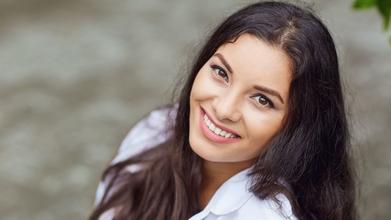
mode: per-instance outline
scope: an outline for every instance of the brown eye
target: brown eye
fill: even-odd
[[[258,102],[262,104],[262,105],[266,105],[269,104],[268,100],[264,99],[266,98],[260,97],[259,96]]]
[[[220,77],[224,79],[224,80],[228,82],[228,76],[223,68],[217,65],[212,65],[211,67],[216,74]]]
[[[262,105],[265,106],[272,108],[274,108],[274,106],[273,102],[269,101],[271,100],[269,99],[265,96],[262,94],[257,94],[252,97],[256,97],[257,102]]]

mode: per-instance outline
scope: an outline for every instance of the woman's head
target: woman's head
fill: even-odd
[[[309,12],[292,5],[276,2],[264,2],[249,6],[233,14],[222,23],[211,36],[198,56],[181,96],[182,109],[188,112],[189,142],[195,152],[205,159],[217,161],[241,161],[253,159],[261,155],[269,141],[278,134],[283,135],[300,135],[296,132],[308,132],[302,136],[309,135],[317,129],[327,129],[327,120],[333,120],[340,115],[343,109],[343,101],[341,97],[337,57],[332,39],[323,24]],[[212,121],[236,133],[240,138],[231,143],[215,143],[204,136],[200,129],[201,108],[205,111]],[[257,85],[268,88],[275,91],[279,96],[253,88]],[[304,153],[306,146],[295,146],[296,153]],[[282,128],[289,129],[282,133]],[[227,63],[234,73],[229,70]]]
[[[239,36],[234,42],[221,45],[214,54],[203,66],[198,72],[192,86],[190,97],[190,127],[189,141],[193,151],[206,160],[216,162],[235,162],[244,167],[249,166],[262,152],[265,145],[280,129],[283,125],[283,120],[288,111],[289,88],[291,76],[291,66],[290,59],[283,50],[267,43],[253,35],[245,33]]]

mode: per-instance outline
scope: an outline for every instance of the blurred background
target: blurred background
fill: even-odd
[[[0,211],[1,219],[9,220],[32,219],[86,219],[92,210],[95,190],[103,170],[113,157],[120,143],[131,127],[151,110],[169,101],[172,89],[178,77],[184,74],[206,36],[223,18],[252,1],[209,1],[205,0],[191,1],[79,0],[56,1],[44,0],[0,0]],[[388,35],[382,32],[381,18],[375,10],[354,11],[350,0],[323,0],[319,1],[304,1],[312,6],[331,31],[337,46],[353,130],[352,134],[360,177],[361,193],[359,202],[362,219],[391,219],[391,149],[388,145],[391,141],[391,45],[388,41]]]

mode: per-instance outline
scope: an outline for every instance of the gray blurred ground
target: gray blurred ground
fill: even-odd
[[[131,1],[75,0],[61,1],[39,0],[0,0],[0,211],[1,219],[13,220],[26,219],[86,219],[92,208],[95,189],[104,168],[113,156],[122,139],[133,124],[151,110],[169,100],[171,91],[178,74],[185,74],[186,68],[203,38],[223,18],[249,1]],[[333,1],[311,2],[333,34],[338,48],[353,128],[353,139],[356,149],[361,179],[360,211],[363,219],[391,219],[391,149],[388,145],[391,141],[391,46],[387,44],[386,35],[382,34],[379,16],[374,11],[356,12],[351,11],[351,1]]]

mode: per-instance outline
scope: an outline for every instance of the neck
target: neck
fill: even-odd
[[[203,162],[203,166],[202,170],[203,174],[203,182],[208,183],[208,185],[216,185],[220,186],[222,184],[227,180],[234,175],[247,168],[251,166],[255,161],[256,160],[251,160],[240,162],[213,162],[204,160]]]
[[[203,175],[201,187],[200,201],[201,207],[207,206],[206,205],[217,190],[221,185],[231,177],[243,170],[249,167],[254,163],[256,159],[240,162],[213,162],[204,160],[203,162],[202,173]]]

